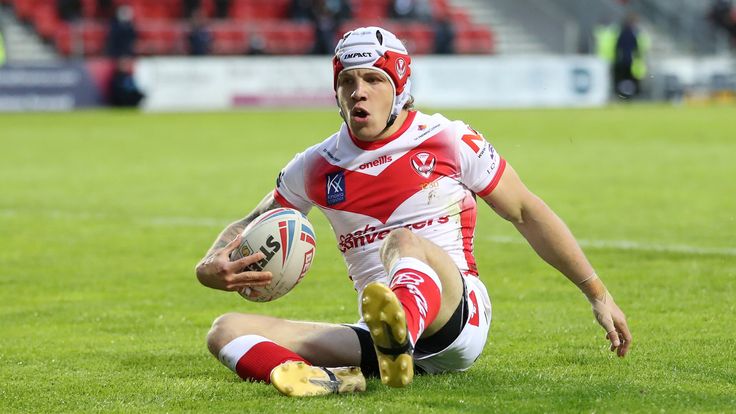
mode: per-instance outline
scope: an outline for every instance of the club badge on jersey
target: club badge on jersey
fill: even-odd
[[[410,157],[410,161],[413,168],[419,175],[426,179],[428,179],[435,170],[436,162],[436,157],[432,154],[428,152],[420,152]]]

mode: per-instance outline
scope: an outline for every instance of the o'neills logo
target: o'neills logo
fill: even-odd
[[[354,232],[339,236],[338,241],[338,248],[343,253],[358,247],[364,247],[386,238],[392,229],[384,229],[379,231],[374,227],[367,225],[363,228]],[[420,230],[426,227],[438,224],[444,224],[449,222],[449,216],[442,216],[442,217],[425,220],[415,223],[406,224],[401,226],[410,230]]]
[[[378,166],[392,161],[392,159],[391,155],[384,155],[372,161],[365,163],[361,164],[359,167],[361,170],[369,168]]]
[[[343,60],[347,59],[351,59],[353,58],[362,57],[367,58],[372,56],[372,52],[357,52],[353,53],[348,53],[344,54],[342,58]]]

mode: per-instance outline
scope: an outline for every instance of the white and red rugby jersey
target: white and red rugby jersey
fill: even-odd
[[[476,221],[476,203],[474,194],[484,196],[493,191],[505,168],[505,162],[481,135],[460,121],[450,121],[441,115],[428,115],[411,110],[407,119],[394,135],[378,142],[362,142],[353,137],[344,123],[339,132],[296,156],[279,175],[274,197],[282,206],[294,208],[306,214],[314,204],[326,215],[336,235],[338,246],[346,262],[349,275],[359,293],[371,281],[389,282],[379,258],[379,247],[391,230],[404,227],[430,240],[448,252],[462,273],[478,276],[473,251],[473,238]]]

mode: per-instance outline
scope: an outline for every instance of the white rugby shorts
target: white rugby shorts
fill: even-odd
[[[468,370],[481,354],[487,339],[492,317],[492,309],[490,299],[483,283],[477,276],[462,276],[465,284],[465,298],[469,315],[461,332],[447,347],[437,353],[425,354],[415,351],[413,356],[416,366],[425,372],[431,374],[446,372]],[[351,326],[368,331],[368,327],[362,319]]]

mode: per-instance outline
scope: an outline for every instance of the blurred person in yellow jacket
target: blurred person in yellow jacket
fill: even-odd
[[[4,65],[6,60],[6,56],[4,44],[4,39],[1,31],[0,34],[0,67]]]

